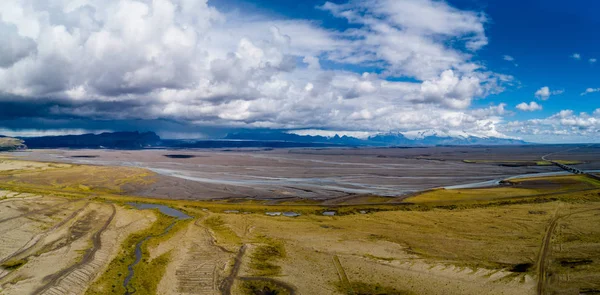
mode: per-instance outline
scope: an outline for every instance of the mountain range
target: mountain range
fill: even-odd
[[[527,144],[526,142],[518,139],[491,137],[481,137],[463,132],[459,133],[454,133],[431,130],[425,130],[423,131],[403,133],[398,132],[394,133],[383,133],[370,136],[366,138],[359,138],[348,136],[341,136],[337,135],[330,137],[315,135],[302,135],[281,131],[248,131],[231,133],[226,136],[226,139],[233,140],[249,140],[278,141],[310,143],[317,143],[347,146],[425,146],[448,145],[518,145]]]
[[[1,137],[0,144],[5,143],[5,147],[0,146],[0,149],[8,150],[21,149],[26,146],[33,149],[48,148],[82,148],[133,149],[156,148],[249,148],[253,147],[264,148],[322,147],[381,147],[398,146],[405,147],[451,145],[520,145],[528,143],[517,139],[490,137],[480,137],[465,133],[452,133],[429,130],[401,133],[384,133],[372,135],[366,138],[360,138],[343,135],[328,136],[312,135],[301,135],[282,130],[247,130],[227,134],[223,139],[205,140],[163,140],[153,132],[121,132],[93,134],[13,138]]]
[[[93,149],[97,148],[120,149],[140,149],[159,146],[161,142],[161,138],[153,132],[136,132],[116,132],[112,133],[108,132],[97,134],[70,135],[58,136],[26,137],[18,138],[24,141],[28,148],[38,149],[43,148],[89,148]]]

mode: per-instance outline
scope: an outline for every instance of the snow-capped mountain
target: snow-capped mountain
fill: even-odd
[[[504,145],[527,144],[524,141],[511,138],[480,135],[463,131],[444,131],[428,129],[426,130],[403,132],[380,133],[365,137],[359,138],[346,135],[341,131],[339,135],[334,131],[327,131],[321,135],[314,129],[310,135],[301,132],[272,130],[266,131],[251,131],[229,134],[225,139],[236,140],[250,140],[279,141],[305,143],[317,143],[347,146],[424,146],[447,145]]]
[[[469,133],[465,131],[449,131],[451,130],[446,131],[430,129],[424,130],[418,130],[414,131],[400,132],[407,138],[413,140],[420,140],[428,137],[449,138],[459,138],[463,139],[472,137],[489,138],[485,135],[477,135],[473,133]]]
[[[369,141],[385,144],[396,145],[421,146],[440,145],[503,145],[526,144],[522,140],[511,138],[501,135],[503,137],[498,137],[485,135],[481,135],[464,131],[447,131],[429,129],[425,130],[382,134],[370,137]]]

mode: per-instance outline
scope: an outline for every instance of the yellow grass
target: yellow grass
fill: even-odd
[[[483,164],[507,165],[531,166],[549,166],[554,165],[552,162],[543,160],[463,160],[464,163]],[[584,163],[580,161],[566,160],[552,160],[555,162],[565,165],[576,165]]]
[[[513,179],[508,181],[512,186],[505,186],[486,188],[462,189],[455,189],[451,190],[443,189],[438,189],[427,191],[415,196],[405,199],[406,202],[419,204],[436,203],[443,204],[469,202],[499,200],[513,198],[518,198],[535,197],[560,193],[573,192],[588,189],[600,188],[600,181],[591,178],[584,175],[570,175],[566,176],[556,176],[531,178]]]
[[[382,290],[390,294],[428,294],[446,288],[457,288],[443,294],[524,294],[533,289],[531,283],[536,273],[535,264],[549,222],[559,213],[600,208],[600,182],[584,176],[562,176],[511,180],[509,186],[482,189],[432,190],[407,199],[408,205],[340,205],[333,208],[310,202],[269,205],[259,201],[236,202],[161,200],[127,196],[122,187],[126,185],[147,185],[151,174],[142,169],[126,170],[119,168],[76,165],[72,167],[40,171],[23,171],[0,179],[0,186],[12,191],[63,194],[72,198],[81,198],[94,194],[94,202],[140,202],[164,204],[205,219],[186,221],[175,227],[169,235],[149,240],[144,247],[144,257],[148,258],[148,247],[156,247],[170,238],[188,222],[200,222],[210,229],[219,245],[234,251],[244,244],[250,245],[246,254],[240,276],[272,276],[298,288],[302,294],[339,294],[339,275],[332,258],[338,257],[355,291]],[[556,285],[558,289],[584,286],[588,277],[598,278],[600,268],[594,261],[600,261],[600,241],[596,225],[600,210],[566,220],[553,241],[558,249],[552,254],[561,265],[551,264],[551,271],[559,275],[570,275],[577,279],[566,285]],[[133,261],[133,247],[143,236],[160,234],[173,219],[161,215],[151,227],[126,238],[118,255],[86,294],[124,293],[122,282],[127,273],[126,267]],[[136,294],[154,294],[158,283],[166,270],[171,254],[167,252],[152,260],[143,260],[136,268],[136,275],[131,283],[137,290]],[[303,214],[297,218],[265,216],[268,211],[293,211]],[[353,200],[379,202],[388,199],[374,196],[368,196]],[[340,214],[333,217],[321,216],[322,211],[334,209]],[[531,265],[519,273],[510,272],[518,265]],[[225,210],[239,210],[240,214],[225,214]],[[565,268],[570,263],[577,264],[575,269]],[[358,214],[365,209],[369,214]],[[473,275],[480,270],[484,275]]]
[[[442,203],[451,203],[459,201],[482,201],[533,195],[538,193],[537,191],[529,189],[523,189],[507,187],[498,187],[494,188],[468,189],[458,189],[454,190],[438,189],[425,192],[416,196],[405,199],[406,202],[417,203],[431,203],[435,202]]]

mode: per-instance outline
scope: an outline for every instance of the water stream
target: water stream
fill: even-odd
[[[183,220],[191,218],[190,216],[178,210],[164,205],[144,203],[128,203],[128,205],[132,206],[137,209],[141,210],[152,209],[157,209],[163,214],[176,218],[176,221],[174,221],[169,225],[165,229],[162,233],[156,236],[147,236],[137,243],[135,247],[135,260],[132,264],[128,265],[128,274],[124,280],[123,285],[126,290],[125,295],[130,295],[136,292],[135,288],[128,286],[135,273],[134,270],[135,266],[141,261],[142,257],[142,247],[145,242],[151,238],[156,237],[160,237],[165,235],[171,230],[178,220]]]

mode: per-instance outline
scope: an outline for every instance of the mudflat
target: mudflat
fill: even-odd
[[[146,168],[157,175],[150,187],[130,188],[135,194],[156,198],[189,199],[247,198],[264,199],[285,199],[296,198],[321,200],[362,195],[397,197],[433,188],[501,179],[516,175],[558,171],[562,169],[547,163],[542,163],[541,156],[557,152],[552,158],[577,161],[579,169],[600,169],[600,148],[582,146],[568,152],[560,152],[573,147],[558,145],[554,146],[496,147],[439,147],[405,148],[287,149],[267,150],[256,149],[216,150],[149,150],[131,151],[109,150],[35,150],[12,154],[24,159],[69,163]]]

